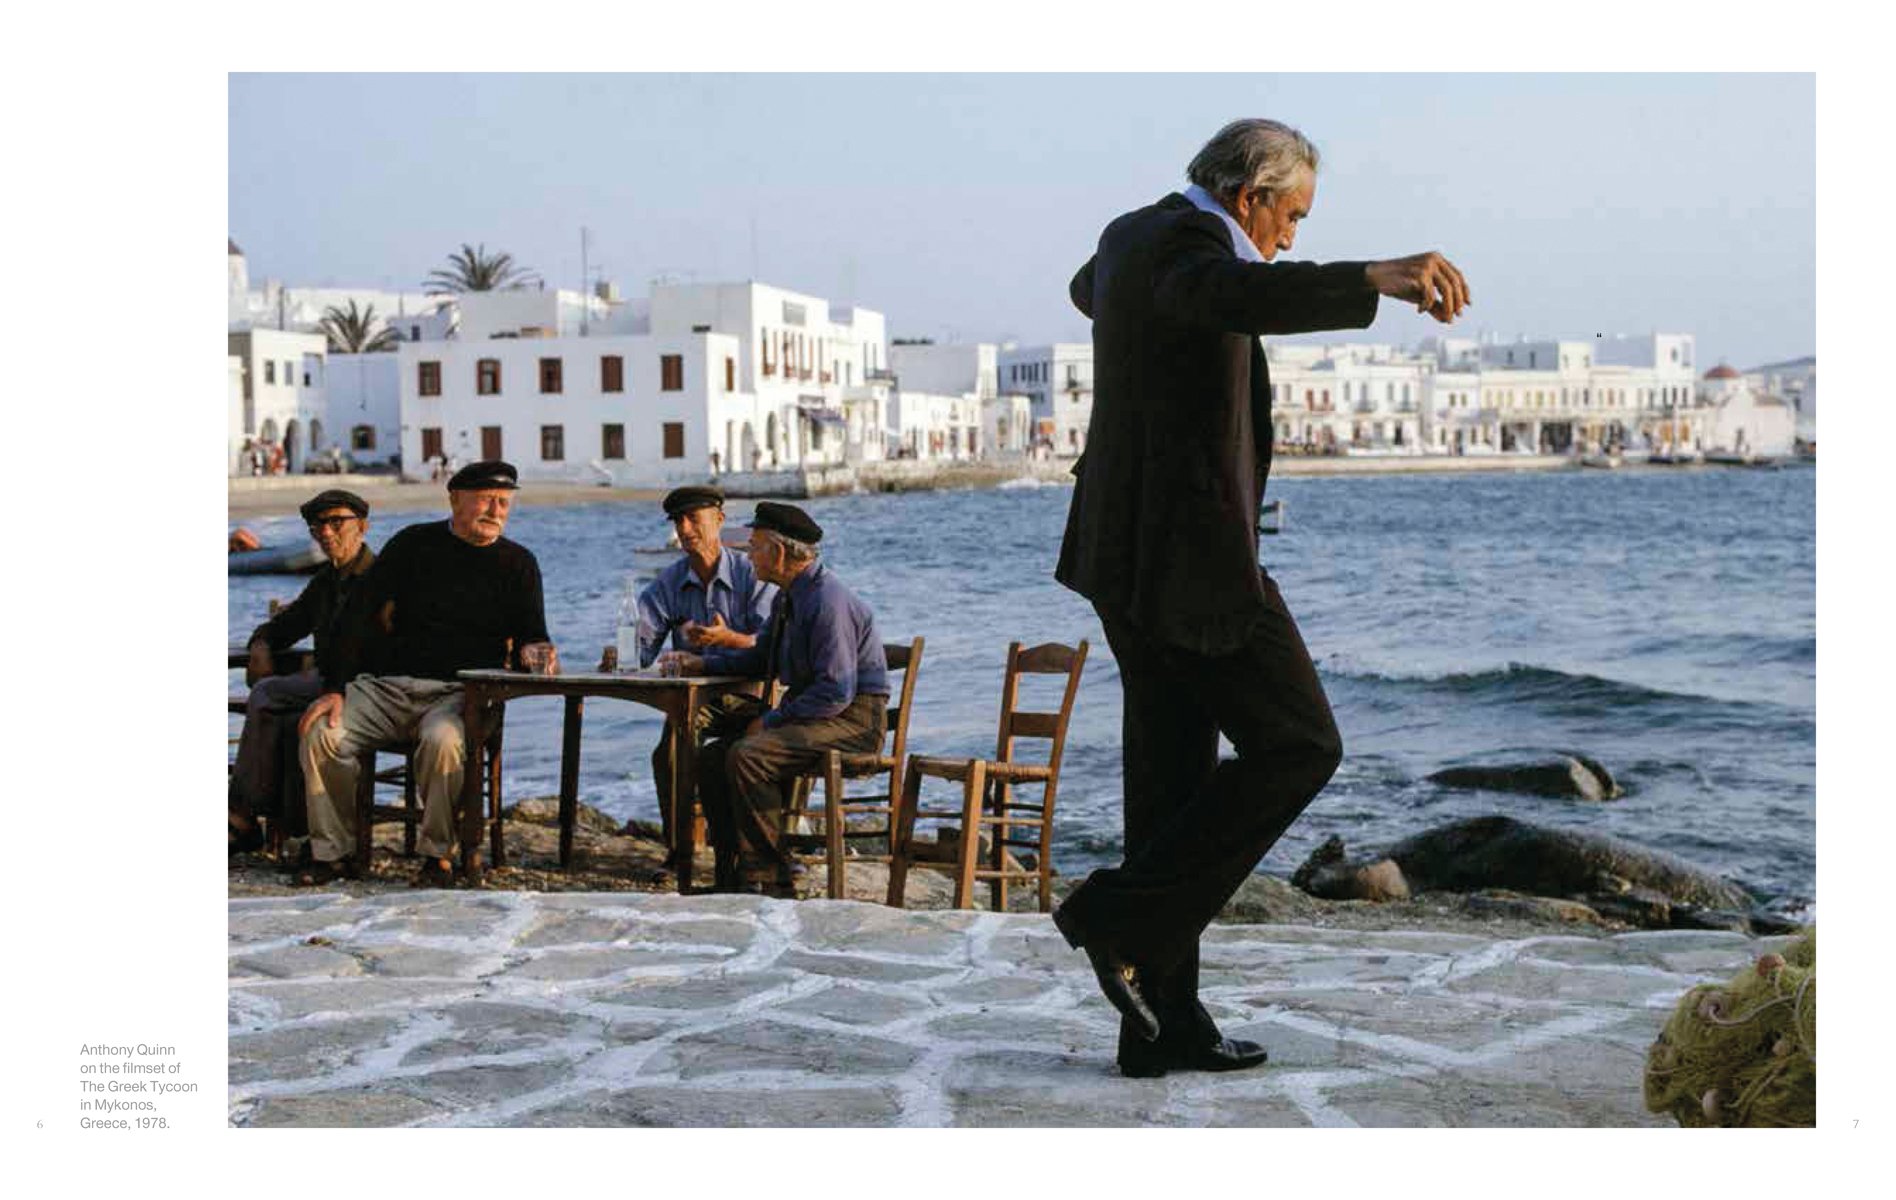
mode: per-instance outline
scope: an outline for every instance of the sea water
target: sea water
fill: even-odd
[[[1620,836],[1732,876],[1784,911],[1802,912],[1815,902],[1815,469],[1695,469],[1274,478],[1267,494],[1287,503],[1287,533],[1262,539],[1261,555],[1297,619],[1335,709],[1346,752],[1337,775],[1261,866],[1285,875],[1332,832],[1361,853],[1457,818],[1489,813]],[[850,495],[806,503],[825,530],[825,559],[875,610],[884,641],[928,639],[909,738],[916,753],[991,754],[1006,644],[1088,640],[1092,646],[1066,752],[1056,814],[1055,866],[1070,876],[1120,857],[1120,698],[1115,666],[1091,607],[1051,578],[1072,490],[1054,487]],[[654,542],[652,514],[643,506],[607,503],[516,508],[507,534],[535,552],[545,577],[549,627],[569,667],[590,667],[615,636],[622,588],[636,549]],[[648,759],[662,723],[653,710],[600,700],[587,706],[580,798],[616,817],[657,817]],[[1440,788],[1425,777],[1468,756],[1536,757],[1555,752],[1581,752],[1605,763],[1627,792],[1608,804]],[[510,705],[503,791],[510,799],[554,793],[558,783],[560,702],[541,698]],[[238,645],[262,618],[269,597],[292,598],[302,579],[243,576],[229,580],[229,637]],[[301,523],[291,516],[250,523],[269,545],[303,538]],[[438,514],[375,515],[370,542],[379,547],[394,530]],[[1058,700],[1045,688],[1027,699],[1050,708]],[[731,502],[733,521],[748,515],[748,502]]]

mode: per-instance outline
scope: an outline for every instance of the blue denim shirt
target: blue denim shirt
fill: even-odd
[[[708,586],[694,572],[688,555],[669,565],[641,592],[638,600],[640,667],[650,667],[670,639],[670,649],[698,652],[687,640],[683,628],[687,621],[708,624],[713,613],[723,616],[725,624],[738,633],[762,635],[777,591],[776,586],[758,581],[746,553],[726,546],[721,552],[716,570]]]
[[[769,673],[788,687],[782,703],[762,718],[766,728],[774,728],[788,721],[814,721],[838,715],[859,695],[889,695],[888,672],[883,647],[871,610],[819,560],[799,574],[787,589],[781,589],[756,646],[748,650],[712,650],[704,655],[707,673],[758,677]],[[775,664],[766,664],[771,629],[782,617],[784,626],[777,640]]]

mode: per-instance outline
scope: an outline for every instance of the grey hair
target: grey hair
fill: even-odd
[[[781,547],[789,559],[800,562],[817,560],[821,555],[818,546],[782,534],[774,530],[765,529],[760,531],[767,540]]]
[[[1264,189],[1275,192],[1293,185],[1299,172],[1307,170],[1314,176],[1320,163],[1317,149],[1299,130],[1269,119],[1239,119],[1224,126],[1201,149],[1186,168],[1189,180],[1217,197],[1227,198],[1247,189]]]

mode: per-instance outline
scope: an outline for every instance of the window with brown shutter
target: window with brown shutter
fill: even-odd
[[[439,361],[420,361],[418,365],[418,393],[422,396],[439,396],[441,392],[441,365]]]
[[[542,425],[540,429],[541,447],[541,461],[562,461],[564,456],[563,451],[563,425]]]
[[[724,361],[725,369],[725,391],[730,392],[735,391],[735,361],[733,357],[727,356]]]
[[[622,460],[626,458],[625,450],[624,425],[619,423],[602,424],[602,458],[609,460]]]
[[[558,394],[562,392],[563,378],[562,359],[556,357],[539,359],[539,370],[540,392],[544,394]]]
[[[501,365],[498,359],[480,359],[477,363],[477,395],[496,395],[501,393]]]
[[[681,355],[662,355],[661,360],[661,391],[683,391],[683,360]]]
[[[482,426],[481,431],[482,459],[488,461],[503,459],[502,438],[502,430],[500,426]]]
[[[601,356],[601,391],[608,393],[623,393],[623,356]]]
[[[662,425],[663,437],[663,456],[668,459],[677,459],[685,457],[685,448],[684,425],[680,422],[667,422]]]
[[[421,432],[421,457],[424,462],[444,458],[442,429],[438,427],[422,427]]]

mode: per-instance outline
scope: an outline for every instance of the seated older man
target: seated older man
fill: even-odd
[[[724,495],[719,488],[693,485],[673,489],[662,502],[666,517],[672,522],[684,555],[659,573],[639,594],[637,634],[641,668],[651,666],[668,644],[673,650],[714,649],[740,650],[754,648],[776,594],[775,586],[758,579],[745,552],[721,544]],[[671,760],[667,752],[671,733],[669,721],[651,759],[666,839],[670,841]]]
[[[872,611],[819,560],[820,526],[798,507],[766,501],[757,504],[747,554],[758,578],[779,588],[762,645],[743,649],[713,649],[700,656],[674,650],[660,658],[666,670],[682,674],[708,673],[773,678],[787,686],[779,705],[751,718],[738,735],[718,738],[702,748],[697,759],[699,793],[717,853],[717,887],[786,897],[794,895],[792,865],[782,843],[787,784],[831,749],[858,752],[879,748],[886,726],[888,670]]]
[[[466,755],[459,670],[507,667],[510,642],[524,670],[556,674],[558,657],[546,631],[541,573],[533,553],[502,536],[518,484],[513,465],[487,460],[468,466],[449,479],[450,518],[403,529],[391,538],[363,583],[363,606],[387,631],[375,664],[345,659],[323,673],[323,694],[308,709],[300,726],[313,865],[295,881],[307,886],[353,876],[367,865],[354,862],[357,758],[365,749],[410,741],[416,742],[415,767],[423,811],[417,844],[425,859],[414,886],[451,886],[453,879],[454,808],[459,798]]]
[[[253,632],[248,642],[246,717],[228,790],[228,850],[233,854],[258,849],[264,840],[259,818],[295,815],[299,823],[304,809],[299,774],[291,772],[286,786],[285,767],[295,761],[294,749],[286,758],[282,746],[311,702],[322,693],[321,664],[334,661],[342,628],[361,628],[349,615],[360,581],[376,557],[365,543],[370,506],[360,496],[340,488],[321,492],[298,509],[327,560],[296,598]],[[278,675],[276,657],[307,636],[313,638],[317,669]]]

